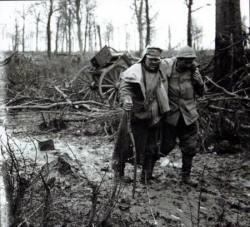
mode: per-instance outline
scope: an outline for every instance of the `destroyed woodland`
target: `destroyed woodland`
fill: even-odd
[[[132,180],[127,182],[115,180],[112,164],[112,155],[121,117],[124,111],[119,102],[120,73],[138,61],[144,46],[151,43],[157,30],[153,29],[157,19],[150,10],[154,7],[154,2],[141,0],[131,1],[138,37],[133,42],[138,44],[137,50],[121,50],[112,48],[112,34],[114,29],[110,23],[104,34],[102,26],[94,24],[96,6],[93,1],[57,1],[49,0],[29,6],[29,10],[22,12],[23,30],[15,20],[16,31],[12,38],[13,48],[5,52],[0,67],[2,73],[1,88],[5,92],[1,106],[1,135],[2,172],[8,204],[8,226],[17,227],[76,227],[80,226],[93,227],[121,227],[125,226],[144,227],[156,226],[177,227],[243,227],[250,226],[250,68],[249,30],[241,22],[240,1],[216,0],[216,17],[215,48],[211,50],[202,48],[197,32],[193,18],[195,0],[183,1],[187,10],[187,44],[195,49],[200,71],[206,87],[205,95],[197,99],[199,118],[198,153],[194,158],[191,177],[197,181],[197,185],[181,185],[181,152],[178,143],[169,155],[158,160],[154,172],[154,180],[147,184],[141,183],[139,177],[142,167],[137,165],[137,171],[130,163],[126,167],[126,174]],[[36,25],[39,31],[40,22],[46,26],[46,51],[39,50],[39,38],[36,39],[36,51],[32,51],[25,47],[24,28],[25,18],[32,14],[36,19]],[[169,45],[163,48],[162,58],[175,57],[179,47],[171,47],[171,35],[169,31]],[[71,41],[73,33],[77,36],[79,49],[74,51]],[[50,24],[53,17],[56,29]],[[47,13],[47,17],[41,17],[43,11]],[[135,169],[138,175],[135,180]],[[36,11],[40,6],[41,12]]]

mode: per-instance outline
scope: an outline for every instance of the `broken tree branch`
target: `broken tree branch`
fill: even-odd
[[[226,94],[230,96],[236,97],[240,97],[238,95],[229,91],[223,87],[219,85],[207,76],[205,76],[206,79],[216,87],[220,89]]]
[[[17,51],[14,52],[8,57],[4,59],[4,60],[0,62],[0,66],[3,66],[9,63],[10,62],[12,57],[17,54]]]
[[[93,101],[74,101],[76,102],[72,102],[72,104],[69,104],[69,102],[59,102],[50,104],[46,104],[26,105],[18,105],[14,106],[2,107],[2,109],[11,110],[19,110],[23,109],[36,110],[48,110],[56,107],[65,106],[71,105],[76,106],[80,105],[89,111],[91,111],[92,110],[89,105],[90,104],[96,105],[102,107],[106,107],[106,108],[110,107],[104,104]]]
[[[54,86],[55,90],[58,91],[69,104],[72,105],[72,101],[69,99],[68,95],[67,95],[61,90],[60,90],[58,86]]]

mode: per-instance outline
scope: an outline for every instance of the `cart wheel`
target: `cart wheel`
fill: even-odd
[[[115,107],[118,103],[118,91],[120,83],[120,73],[126,69],[126,67],[121,65],[113,65],[110,67],[106,69],[108,70],[103,71],[100,77],[99,82],[99,92],[102,98],[107,99],[110,105],[111,106]]]
[[[92,100],[100,102],[102,101],[101,97],[99,93],[98,86],[98,75],[93,72],[95,71],[92,71],[92,68],[89,64],[81,69],[80,70],[77,74],[77,77],[74,79],[73,84],[73,85],[76,89],[77,95],[81,96],[81,99],[84,100]]]

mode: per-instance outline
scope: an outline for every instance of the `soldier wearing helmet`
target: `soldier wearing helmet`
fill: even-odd
[[[167,154],[175,147],[177,138],[179,138],[179,144],[182,154],[182,183],[192,184],[193,182],[190,178],[193,157],[194,157],[197,151],[198,127],[197,123],[198,115],[196,103],[196,95],[202,96],[204,92],[204,84],[196,63],[195,62],[196,54],[192,47],[188,46],[181,48],[176,57],[171,59],[163,59],[168,66],[168,94],[170,106],[170,110],[167,114],[162,123],[162,132],[161,153]]]
[[[134,137],[137,156],[137,163],[142,165],[141,181],[145,183],[149,182],[152,178],[154,165],[158,157],[158,139],[157,137],[159,128],[158,125],[161,118],[165,112],[169,110],[169,104],[166,90],[168,81],[163,77],[167,74],[161,66],[161,56],[162,50],[158,47],[149,46],[145,50],[140,60],[121,74],[121,80],[119,89],[121,105],[125,111],[120,122],[120,125],[113,155],[113,168],[116,174],[119,178],[128,179],[124,176],[125,162],[133,162],[133,153],[131,147],[131,142],[128,133],[126,112],[131,112],[131,126]]]

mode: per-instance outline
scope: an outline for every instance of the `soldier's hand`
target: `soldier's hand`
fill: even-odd
[[[200,73],[199,72],[198,67],[193,73],[192,78],[195,83],[202,85],[203,83],[203,81]]]
[[[123,103],[122,108],[126,111],[131,111],[133,107],[133,105],[132,98],[130,96],[126,96],[123,101]]]

